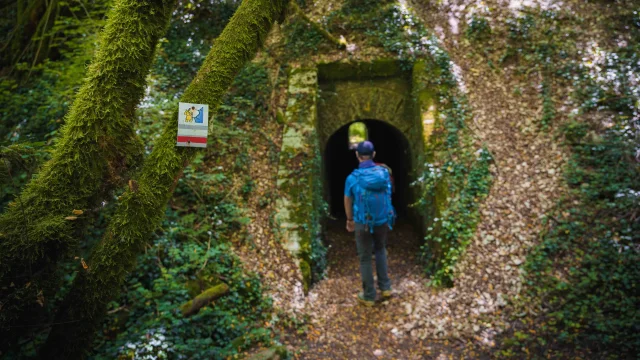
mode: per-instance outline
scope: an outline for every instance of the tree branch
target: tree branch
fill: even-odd
[[[345,49],[347,44],[339,39],[335,37],[326,30],[319,24],[308,17],[297,4],[296,2],[292,0],[290,4],[296,14],[301,17],[304,21],[308,23],[317,31],[322,34],[325,39],[329,41],[340,49]]]
[[[51,157],[25,187],[19,197],[25,206],[11,206],[0,217],[0,287],[4,288],[10,278],[39,273],[40,276],[28,276],[22,286],[28,281],[32,283],[32,287],[17,286],[0,294],[0,303],[15,310],[0,319],[0,349],[20,336],[17,331],[4,336],[13,323],[25,323],[25,318],[36,316],[31,303],[23,299],[36,297],[35,289],[44,289],[46,299],[58,289],[55,280],[59,274],[55,271],[58,262],[71,254],[77,247],[82,229],[88,222],[66,221],[65,217],[71,214],[74,209],[90,209],[116,187],[122,174],[139,163],[143,153],[143,146],[135,132],[132,115],[146,88],[146,77],[153,61],[157,43],[168,25],[176,0],[156,0],[152,1],[118,0],[100,37],[100,44],[87,73],[85,81],[80,88],[68,113],[58,141]],[[25,291],[22,298],[14,296],[17,291]],[[25,218],[30,222],[27,230],[24,226]]]
[[[188,317],[197,313],[198,313],[201,308],[205,306],[211,302],[228,293],[229,289],[228,285],[222,283],[206,290],[197,296],[193,299],[183,304],[180,308],[183,316]]]

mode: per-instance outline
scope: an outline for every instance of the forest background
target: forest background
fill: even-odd
[[[535,86],[543,107],[531,130],[552,134],[570,152],[570,159],[562,170],[567,189],[545,219],[547,225],[523,266],[524,296],[511,302],[513,325],[489,352],[505,357],[597,354],[604,357],[625,358],[640,349],[638,309],[640,191],[638,133],[640,114],[640,8],[631,1],[587,1],[602,12],[591,14],[579,7],[532,8],[518,15],[482,11],[482,5],[462,22],[460,32],[472,59],[497,72],[512,66],[526,84],[533,72],[539,78]],[[280,314],[265,291],[264,281],[257,273],[246,271],[233,248],[252,245],[248,212],[273,206],[275,192],[258,193],[251,153],[260,153],[276,173],[280,144],[262,131],[267,125],[281,130],[282,93],[286,85],[289,65],[328,49],[339,47],[340,22],[358,12],[369,14],[377,11],[368,2],[351,0],[318,28],[291,9],[284,21],[284,4],[273,5],[269,26],[278,19],[282,39],[269,45],[234,77],[232,86],[222,88],[207,150],[191,155],[166,209],[161,203],[161,224],[132,251],[131,270],[124,282],[106,290],[120,294],[104,306],[83,341],[69,342],[72,353],[99,358],[167,357],[228,358],[263,347],[284,355],[280,346],[289,331],[305,333],[303,320]],[[136,174],[144,169],[167,123],[174,121],[174,109],[204,62],[209,50],[239,7],[240,1],[146,1],[135,5],[157,7],[167,13],[146,28],[157,41],[146,50],[148,71],[130,85],[144,90],[116,116],[127,119],[142,142],[122,145],[129,150],[106,190],[88,206],[58,216],[72,226],[76,243],[57,256],[51,283],[13,276],[12,270],[3,270],[0,350],[5,357],[34,357],[42,349],[51,349],[52,343],[52,324],[60,322],[61,309],[69,311],[69,295],[79,275],[88,270],[87,260],[106,234],[123,195],[137,190]],[[70,117],[69,110],[85,80],[109,15],[128,6],[125,0],[65,1],[26,0],[2,2],[0,76],[1,118],[0,208],[21,208],[21,194],[60,145],[61,130]],[[364,33],[359,40],[407,61],[421,55],[408,54],[400,41],[415,41],[401,29],[386,36],[354,20],[350,31]],[[457,213],[470,225],[478,222],[473,198],[489,190],[479,185]],[[462,245],[472,236],[475,226],[444,232]],[[451,276],[425,265],[426,271],[444,286],[451,285]],[[208,293],[215,302],[215,306],[192,307],[197,296]],[[435,24],[439,6],[456,7],[448,2],[415,9],[430,12]],[[588,36],[599,39],[597,48],[583,40]],[[10,307],[20,302],[29,302],[27,310]],[[30,255],[19,255],[10,261],[30,261]],[[508,90],[515,95],[528,90],[517,86]],[[329,40],[321,29],[329,29],[336,37]],[[305,1],[296,1],[301,9],[313,6]],[[92,117],[90,108],[78,109]],[[422,31],[435,33],[428,25]],[[20,224],[31,221],[27,215]],[[137,47],[135,42],[121,45]]]

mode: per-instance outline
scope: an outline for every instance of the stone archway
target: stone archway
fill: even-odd
[[[408,146],[408,163],[414,165],[401,169],[407,172],[402,192],[402,203],[409,203],[416,193],[407,187],[413,181],[424,156],[424,131],[418,103],[414,99],[412,89],[412,71],[403,68],[395,61],[381,60],[377,63],[356,63],[349,66],[343,63],[322,64],[318,66],[318,77],[317,130],[321,154],[326,154],[328,141],[336,132],[353,122],[363,120],[367,121],[376,120],[388,125],[390,133],[396,128],[401,135],[388,141],[396,141],[398,147]],[[325,198],[330,201],[338,192],[333,191],[324,184]],[[419,222],[419,214],[410,211],[409,217],[415,222]],[[323,160],[323,178],[327,179],[328,168]],[[385,140],[383,136],[377,140]],[[402,143],[405,139],[407,144]]]
[[[396,82],[387,80],[383,83],[374,84],[364,83],[347,83],[335,84],[334,92],[321,91],[320,100],[318,107],[318,132],[323,150],[329,137],[342,127],[354,121],[370,119],[378,119],[388,123],[406,134],[415,125],[411,118],[411,102],[407,95],[401,91],[385,88],[380,85],[394,86]]]
[[[356,63],[352,65],[350,70],[344,62],[318,65],[319,90],[317,108],[317,125],[319,140],[323,151],[329,137],[342,126],[357,120],[374,119],[386,122],[398,129],[406,135],[413,151],[417,155],[422,155],[424,147],[422,123],[419,107],[413,96],[412,75],[411,70],[403,70],[395,61],[381,60],[377,63]],[[336,76],[336,73],[352,75]]]
[[[407,138],[412,167],[408,176],[411,181],[421,172],[425,157],[425,140],[429,135],[434,120],[428,95],[424,90],[415,90],[416,68],[420,74],[424,66],[418,67],[419,62],[411,68],[395,60],[382,59],[369,62],[337,62],[290,70],[288,85],[287,108],[284,115],[279,117],[285,122],[278,172],[276,209],[275,218],[283,244],[297,260],[303,275],[306,290],[322,270],[324,259],[321,236],[321,225],[326,197],[323,175],[322,155],[332,134],[342,127],[356,120],[379,120],[397,129]],[[409,215],[418,226],[424,222],[420,214],[414,212]],[[410,189],[415,194],[420,193],[420,188]]]

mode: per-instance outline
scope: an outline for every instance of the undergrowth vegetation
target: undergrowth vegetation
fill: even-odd
[[[248,153],[262,121],[266,121],[272,87],[263,64],[249,64],[236,79],[212,125],[217,136],[209,141],[210,148],[187,169],[179,183],[163,224],[150,241],[122,290],[122,297],[110,304],[107,318],[96,341],[92,358],[181,358],[185,357],[228,358],[258,343],[271,344],[273,334],[265,327],[272,303],[264,294],[258,275],[245,273],[239,260],[232,250],[232,242],[250,242],[245,227],[249,220],[242,205],[254,190],[248,171],[251,161]],[[76,34],[82,39],[66,42],[70,56],[41,64],[29,74],[26,68],[7,77],[2,84],[3,101],[17,106],[4,109],[3,132],[6,142],[19,144],[2,147],[2,203],[13,199],[47,154],[44,141],[23,143],[25,133],[31,141],[55,139],[59,120],[64,114],[84,76],[84,67],[92,55],[101,12],[89,8],[96,19],[71,33],[62,33],[72,39]],[[139,123],[138,133],[144,141],[147,152],[151,150],[164,122],[175,120],[167,117],[183,90],[200,66],[213,41],[233,14],[237,5],[233,2],[194,4],[185,1],[174,14],[174,20],[160,47],[152,72],[146,97],[137,112]],[[86,216],[91,225],[84,235],[78,258],[60,266],[63,280],[55,299],[47,299],[47,309],[53,313],[73,281],[76,266],[102,236],[109,216],[113,211],[115,199],[105,199],[100,210]],[[218,299],[200,309],[195,315],[187,316],[181,310],[187,302],[219,284],[227,285],[229,290]],[[18,356],[33,356],[46,337],[48,328],[44,323],[29,338],[21,339],[23,345],[10,353]],[[48,87],[20,87],[20,91],[14,91],[22,76],[30,76]],[[62,86],[64,91],[56,91],[50,86]],[[269,155],[273,160],[276,148]]]
[[[97,345],[95,358],[134,358],[148,356],[162,358],[226,358],[235,356],[257,344],[272,345],[275,334],[264,326],[270,321],[271,300],[263,294],[262,284],[257,274],[244,274],[240,261],[233,253],[232,244],[251,243],[246,228],[249,220],[243,207],[253,190],[252,180],[248,171],[252,161],[248,155],[262,123],[267,120],[268,100],[272,89],[264,65],[260,63],[250,64],[239,74],[210,126],[214,128],[215,138],[210,138],[207,151],[193,161],[179,181],[161,230],[138,260],[136,269],[132,272],[120,299],[110,305],[110,312]],[[229,288],[228,292],[201,309],[194,315],[187,317],[179,310],[188,301],[220,284],[226,284]],[[162,102],[161,98],[152,102]]]
[[[515,304],[517,325],[503,340],[501,356],[519,358],[531,353],[550,358],[581,356],[607,358],[626,358],[640,351],[638,296],[640,249],[638,244],[640,231],[640,180],[639,151],[640,105],[638,101],[640,8],[622,1],[620,8],[608,9],[597,16],[601,38],[586,44],[576,42],[577,28],[586,21],[580,14],[558,11],[531,12],[522,16],[508,19],[504,25],[509,34],[506,50],[500,55],[503,63],[512,62],[523,76],[532,71],[542,74],[540,92],[543,102],[540,130],[553,130],[571,152],[571,159],[563,173],[570,190],[547,216],[545,229],[541,236],[542,241],[529,256],[524,267],[526,288]],[[570,99],[564,104],[572,107],[569,123],[559,124],[554,121],[558,99],[553,97],[552,86],[571,89]],[[469,39],[475,41],[479,36],[473,35]]]
[[[233,237],[243,238],[243,228],[248,220],[228,190],[232,182],[233,172],[211,163],[212,155],[199,157],[186,171],[178,186],[160,233],[139,258],[137,267],[127,281],[126,288],[119,300],[110,304],[109,317],[103,326],[103,332],[96,346],[96,358],[112,359],[117,357],[132,358],[151,356],[159,358],[225,358],[259,342],[270,342],[270,332],[262,328],[262,323],[269,320],[270,299],[263,297],[261,282],[257,276],[244,274],[239,260],[232,252],[230,242]],[[181,306],[205,291],[220,284],[229,285],[228,292],[192,316],[185,316],[180,310]],[[238,140],[237,134],[229,140]]]

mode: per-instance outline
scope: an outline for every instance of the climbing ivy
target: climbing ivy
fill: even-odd
[[[427,42],[430,55],[423,68],[418,70],[423,74],[416,93],[429,89],[435,93],[432,97],[437,109],[435,126],[427,147],[427,162],[424,167],[424,171],[413,185],[420,186],[422,195],[414,205],[426,215],[427,223],[425,243],[422,247],[426,272],[431,276],[430,283],[434,286],[452,286],[455,276],[455,267],[475,233],[475,228],[479,220],[478,207],[489,191],[492,182],[489,167],[493,160],[488,150],[475,144],[471,136],[471,131],[467,126],[467,121],[471,113],[454,71],[453,65],[448,55],[437,45],[437,41],[433,37]]]
[[[492,30],[489,21],[486,17],[477,15],[474,14],[471,18],[465,31],[465,37],[471,41],[475,43],[481,43],[485,41],[491,37]]]
[[[323,188],[321,172],[322,156],[321,158],[320,145],[316,142],[313,147],[314,151],[313,156],[309,161],[308,167],[313,170],[312,181],[313,195],[311,211],[309,218],[309,223],[311,227],[308,231],[310,235],[309,248],[307,252],[303,252],[303,258],[307,258],[310,265],[309,284],[313,284],[324,278],[326,274],[327,261],[326,257],[327,249],[323,242],[323,231],[322,227],[323,221],[329,214],[328,205],[325,200],[323,194]],[[317,140],[317,135],[313,135]]]
[[[312,25],[302,19],[295,17],[290,19],[284,28],[284,36],[285,34],[284,45],[285,55],[283,60],[291,61],[318,54],[320,50],[328,48],[328,44],[321,33],[315,29]]]
[[[438,217],[432,218],[432,224],[427,228],[426,243],[423,247],[427,273],[431,275],[430,283],[436,286],[452,286],[455,274],[455,266],[474,236],[476,226],[480,218],[478,210],[481,201],[489,191],[491,183],[491,176],[489,168],[492,159],[487,149],[483,148],[477,151],[477,159],[469,165],[453,160],[448,160],[439,167],[428,166],[429,171],[424,174],[430,177],[425,179],[424,190],[426,199],[434,199],[437,195],[438,183],[448,180],[448,190],[453,192],[446,207],[439,213]]]
[[[381,48],[386,52],[397,57],[403,65],[405,70],[411,69],[413,62],[428,55],[428,42],[431,37],[424,25],[414,18],[406,8],[392,1],[376,2],[374,7],[369,3],[365,4],[361,1],[354,1],[348,3],[340,9],[329,14],[326,19],[327,25],[331,32],[337,36],[342,35],[346,37],[348,42]]]
[[[559,202],[556,210],[548,214],[542,242],[529,257],[525,265],[527,285],[524,300],[516,303],[525,310],[532,308],[531,301],[538,305],[534,311],[541,311],[541,316],[531,316],[521,321],[522,328],[535,327],[537,332],[528,334],[519,330],[505,340],[503,355],[519,357],[520,349],[526,348],[554,357],[570,348],[582,352],[594,352],[616,356],[637,354],[640,347],[640,338],[637,331],[638,317],[637,305],[640,301],[637,288],[640,278],[638,243],[640,231],[640,223],[637,218],[640,205],[640,166],[632,160],[638,148],[633,140],[621,135],[625,129],[621,123],[600,136],[594,136],[588,124],[575,122],[564,127],[563,132],[574,154],[565,172],[565,178],[572,189],[570,195]]]
[[[541,242],[528,257],[524,267],[524,295],[514,301],[515,311],[522,316],[503,340],[500,356],[515,358],[534,353],[546,358],[575,357],[600,358],[631,358],[640,351],[640,339],[636,326],[640,320],[637,305],[640,301],[637,287],[640,282],[640,257],[638,249],[640,226],[638,211],[640,207],[640,169],[638,157],[639,88],[633,81],[640,73],[638,58],[640,39],[640,8],[629,3],[601,19],[613,34],[622,28],[626,29],[628,37],[621,45],[575,50],[570,41],[556,41],[550,48],[558,47],[551,57],[550,73],[556,81],[568,81],[572,89],[571,98],[575,108],[571,113],[571,120],[557,130],[557,135],[565,140],[565,144],[572,154],[563,173],[570,192],[560,200],[555,209],[547,214]],[[555,21],[538,27],[543,32],[549,27],[561,28],[561,22]],[[575,26],[579,21],[575,19],[567,26]]]

